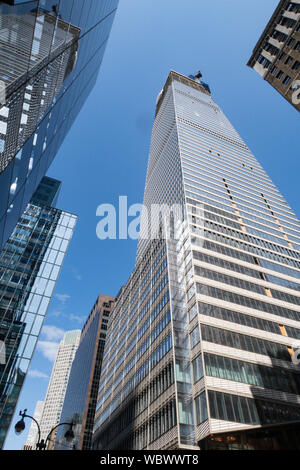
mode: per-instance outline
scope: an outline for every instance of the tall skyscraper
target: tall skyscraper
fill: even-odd
[[[36,422],[32,420],[29,430],[26,442],[24,445],[22,450],[36,450],[36,445],[38,441],[38,430]],[[36,405],[36,406],[33,417],[39,423],[41,419],[43,411],[44,406],[44,402],[42,401],[38,401]]]
[[[256,71],[300,112],[300,8],[300,4],[298,0],[281,0],[257,43],[247,64]]]
[[[10,235],[26,205],[46,172],[96,81],[110,32],[117,6],[118,0],[99,1],[71,0],[65,1],[43,0],[21,1],[8,0],[1,2],[0,9],[0,248]]]
[[[41,433],[41,439],[46,440],[48,435],[55,426],[60,423],[61,414],[72,364],[79,344],[81,331],[79,330],[73,330],[65,333],[65,334],[59,345],[55,361],[53,367],[45,398],[43,411],[40,423]],[[49,435],[48,450],[52,449],[57,429],[51,437]]]
[[[300,251],[299,220],[211,96],[209,86],[201,80],[201,73],[187,77],[172,71],[157,101],[144,196],[145,213],[149,215],[155,204],[178,205],[180,215],[169,219],[163,214],[157,236],[147,240],[149,225],[145,216],[142,220],[136,267],[118,298],[110,318],[103,361],[95,423],[93,445],[95,449],[174,449],[178,448],[229,449],[300,448],[300,368],[295,362],[294,351],[300,343]]]
[[[0,448],[2,448],[18,399],[54,289],[77,219],[77,217],[54,207],[61,183],[51,178],[44,177],[6,244],[0,252],[0,340],[5,346],[5,362],[0,364]]]
[[[79,345],[73,362],[61,415],[61,421],[66,423],[73,422],[74,424],[73,431],[75,436],[71,444],[65,440],[64,435],[69,428],[62,426],[58,429],[54,449],[57,450],[91,450],[93,428],[101,370],[104,349],[109,316],[114,303],[114,298],[100,294],[97,299],[89,316],[82,330]]]

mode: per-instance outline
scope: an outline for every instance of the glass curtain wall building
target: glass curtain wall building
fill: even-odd
[[[0,3],[0,248],[8,238],[36,188],[49,167],[59,148],[95,83],[105,50],[117,6],[119,0],[51,0],[13,1],[7,0]]]
[[[65,255],[78,217],[51,206],[51,202],[55,203],[60,186],[60,182],[45,176],[42,181],[0,254],[0,340],[5,346],[5,359],[0,365],[0,448],[2,448],[38,338]]]
[[[74,422],[73,431],[75,436],[71,444],[67,442],[64,436],[69,427],[63,426],[58,429],[55,442],[55,450],[91,450],[93,428],[101,370],[104,349],[109,316],[114,304],[114,298],[100,294],[82,330],[79,345],[73,362],[61,415],[61,422]]]
[[[102,369],[94,432],[94,449],[121,449],[230,448],[253,449],[299,448],[300,400],[300,370],[294,359],[294,353],[300,343],[300,221],[211,96],[209,86],[201,80],[201,73],[187,77],[172,71],[157,101],[144,196],[145,211],[149,214],[154,204],[181,205],[184,218],[162,219],[161,239],[148,239],[149,227],[147,217],[142,219],[136,268],[119,297],[110,319]]]

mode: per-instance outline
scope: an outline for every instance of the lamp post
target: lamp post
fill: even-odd
[[[22,418],[15,424],[15,430],[16,434],[20,434],[24,431],[25,427],[25,422],[24,418],[29,418],[33,420],[36,424],[38,428],[38,441],[36,445],[36,450],[46,450],[47,446],[47,442],[50,441],[50,437],[52,434],[52,432],[60,426],[64,425],[68,425],[69,427],[64,436],[67,442],[71,443],[74,438],[74,434],[73,430],[74,422],[68,423],[60,423],[51,429],[45,441],[43,438],[41,441],[41,435],[40,426],[38,422],[37,422],[35,418],[27,414],[27,409],[24,409],[24,412],[20,411],[19,414]]]

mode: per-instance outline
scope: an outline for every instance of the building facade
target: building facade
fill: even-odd
[[[2,448],[21,390],[43,323],[60,270],[77,220],[76,216],[51,206],[55,203],[60,186],[60,182],[48,177],[44,177],[6,244],[0,253],[0,340],[5,346],[5,361],[1,361],[0,368],[0,448]]]
[[[36,422],[32,421],[29,430],[26,442],[23,447],[22,450],[34,450],[36,449],[36,445],[38,441],[38,430]],[[42,401],[38,401],[34,412],[33,418],[34,418],[39,424],[42,417],[43,410],[44,406],[44,402]]]
[[[50,435],[51,430],[61,422],[61,415],[68,382],[73,361],[79,344],[81,331],[79,330],[73,330],[65,333],[64,336],[59,345],[45,397],[43,411],[40,423],[41,437],[45,442],[49,435],[48,450],[52,450],[55,439],[56,431],[55,431]]]
[[[54,450],[91,450],[93,428],[101,370],[102,361],[109,317],[114,304],[114,298],[100,294],[97,299],[89,316],[82,330],[79,345],[73,362],[63,406],[61,417],[61,421],[67,423],[74,422],[73,431],[75,436],[71,444],[65,440],[64,435],[68,428],[63,426],[59,428],[56,437]]]
[[[78,0],[41,0],[21,1],[7,0],[1,2],[0,11],[0,248],[10,235],[26,205],[46,172],[96,81],[119,0],[92,1]]]
[[[149,217],[142,220],[136,267],[128,282],[119,295],[110,319],[103,361],[95,421],[93,445],[95,449],[177,449],[255,449],[300,448],[299,434],[300,414],[300,370],[294,355],[300,343],[300,222],[271,180],[211,96],[209,86],[200,80],[202,74],[186,77],[172,71],[157,101],[145,188],[144,205],[148,214],[154,205],[182,205],[181,217],[162,217],[157,237],[147,238]]]
[[[271,85],[291,104],[300,112],[300,0],[295,0],[291,1],[287,0],[281,0],[257,43],[249,60],[248,65],[261,75],[263,79]]]

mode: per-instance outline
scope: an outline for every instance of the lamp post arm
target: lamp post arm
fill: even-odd
[[[50,442],[50,437],[53,431],[59,427],[60,426],[64,425],[68,425],[72,427],[73,426],[73,422],[69,423],[61,423],[53,427],[49,433],[45,441],[46,444],[49,439]]]
[[[35,418],[31,416],[24,413],[23,414],[19,414],[24,418],[29,418],[33,420],[36,424],[38,428],[38,441],[37,445],[38,444],[40,443],[41,433],[39,424]]]

